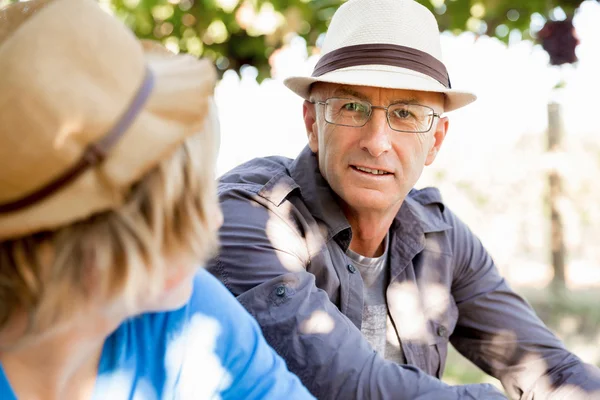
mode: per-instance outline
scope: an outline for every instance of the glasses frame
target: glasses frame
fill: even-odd
[[[391,104],[386,107],[380,106],[376,106],[365,100],[339,97],[326,98],[325,101],[309,101],[309,103],[323,105],[327,108],[329,100],[346,100],[363,103],[369,105],[370,111],[365,121],[362,125],[352,125],[342,124],[330,121],[327,118],[327,113],[325,113],[325,121],[330,124],[355,128],[364,127],[372,117],[374,109],[380,109],[386,111],[386,118],[389,128],[397,132],[412,133],[425,133],[431,130],[436,117],[441,119],[441,114],[435,112],[433,108],[425,105],[414,103],[397,102]],[[393,128],[390,121],[389,110],[390,108],[399,104],[406,105],[414,105],[426,108],[432,111],[430,115],[432,116],[429,126],[426,130],[415,131],[401,130]]]

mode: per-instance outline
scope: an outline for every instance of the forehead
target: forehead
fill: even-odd
[[[388,104],[395,102],[400,102],[417,103],[427,105],[444,105],[444,95],[440,93],[398,89],[380,88],[367,86],[345,85],[321,82],[319,82],[312,87],[312,93],[323,95],[329,97],[346,97],[355,98],[372,102],[375,104],[382,103]]]

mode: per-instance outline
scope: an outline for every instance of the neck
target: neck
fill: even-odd
[[[352,239],[350,245],[350,249],[355,252],[366,257],[377,257],[382,255],[384,250],[384,241],[396,215],[401,205],[401,203],[394,207],[385,211],[361,210],[352,209],[348,206],[342,207],[345,215],[352,229]]]
[[[77,400],[90,399],[92,396],[103,346],[106,338],[114,328],[115,324],[101,324],[93,323],[73,326],[38,339],[33,339],[24,345],[17,348],[0,353],[0,361],[13,390],[18,398],[37,400],[70,399]]]

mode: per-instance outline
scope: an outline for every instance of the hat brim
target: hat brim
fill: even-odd
[[[381,65],[367,65],[346,68],[330,72],[318,77],[306,77],[296,76],[285,79],[284,84],[291,90],[303,98],[309,101],[311,85],[318,82],[332,83],[345,85],[362,86],[441,93],[445,94],[446,99],[444,109],[447,112],[461,108],[475,101],[477,96],[470,92],[446,88],[437,81],[423,74],[408,69]]]

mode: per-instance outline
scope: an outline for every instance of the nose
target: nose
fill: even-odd
[[[391,145],[386,110],[374,108],[370,119],[363,128],[363,134],[359,144],[362,149],[369,152],[370,155],[374,157],[379,157],[391,149]]]

